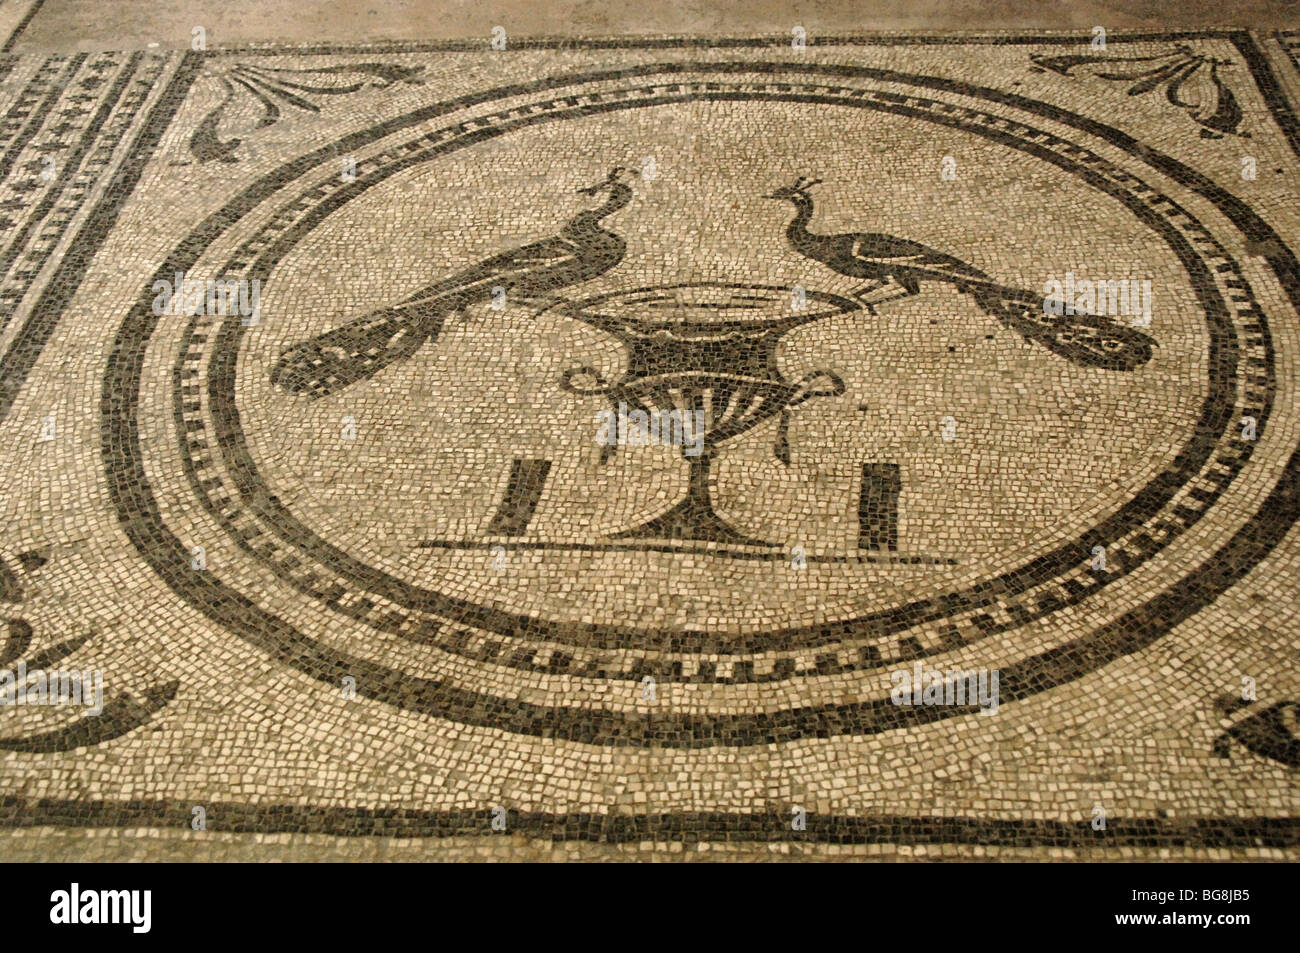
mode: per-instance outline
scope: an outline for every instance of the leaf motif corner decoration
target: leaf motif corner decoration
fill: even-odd
[[[422,67],[369,62],[303,69],[269,67],[237,62],[217,74],[224,89],[224,99],[203,118],[189,140],[189,151],[200,164],[215,161],[231,163],[240,161],[237,151],[244,142],[244,137],[221,138],[221,127],[227,111],[238,97],[246,97],[261,105],[261,114],[246,135],[271,126],[281,119],[286,108],[312,113],[320,113],[319,97],[349,94],[369,88],[382,89],[401,83],[418,85],[424,82],[420,75]]]
[[[1186,44],[1176,44],[1172,51],[1157,56],[1126,57],[1086,54],[1051,55],[1039,53],[1031,54],[1030,58],[1037,71],[1050,71],[1069,77],[1088,75],[1114,82],[1129,82],[1128,95],[1135,96],[1163,89],[1166,102],[1185,111],[1200,125],[1202,138],[1219,139],[1229,134],[1249,139],[1249,133],[1238,130],[1243,118],[1242,108],[1221,73],[1234,66],[1234,62],[1198,53]]]
[[[1250,752],[1293,769],[1300,769],[1300,703],[1286,699],[1231,724],[1231,719],[1237,710],[1250,708],[1250,704],[1245,702],[1232,702],[1222,706],[1230,726],[1215,739],[1213,750],[1215,757],[1230,760],[1234,742]]]
[[[132,732],[146,724],[175,697],[180,686],[179,679],[150,686],[137,696],[124,692],[104,701],[98,714],[89,714],[43,732],[0,736],[0,751],[34,754],[54,754],[97,745]],[[29,656],[35,634],[32,625],[22,617],[0,618],[5,632],[0,637],[0,684],[6,685],[6,693],[0,693],[0,712],[7,707],[17,692],[25,692],[27,677],[57,665],[89,641],[90,635],[73,637]],[[17,554],[15,558],[22,570],[15,569],[0,555],[0,603],[22,603],[26,596],[23,576],[48,562],[48,554],[40,549]],[[9,668],[17,664],[17,673]]]

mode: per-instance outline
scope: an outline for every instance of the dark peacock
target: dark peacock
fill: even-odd
[[[581,212],[568,221],[557,235],[487,258],[471,268],[435,282],[400,303],[374,311],[354,321],[286,349],[271,372],[271,381],[290,392],[318,399],[371,376],[395,362],[407,358],[438,333],[447,317],[492,298],[495,289],[502,288],[510,299],[530,299],[596,277],[617,265],[625,257],[625,239],[600,225],[604,218],[627,205],[633,191],[619,179],[627,172],[619,166],[602,181],[578,192],[589,195],[608,193],[605,202],[597,208]]]
[[[1076,364],[1128,371],[1149,362],[1156,341],[1136,329],[1093,314],[1058,315],[1046,313],[1042,294],[1002,285],[983,272],[957,258],[914,241],[882,233],[852,232],[837,234],[817,234],[807,230],[814,213],[814,202],[809,190],[822,181],[801,177],[791,186],[780,188],[764,197],[791,201],[798,210],[786,233],[794,250],[846,276],[864,279],[869,283],[855,294],[874,313],[875,305],[900,297],[919,294],[922,282],[943,281],[971,297],[983,311],[1023,337]]]

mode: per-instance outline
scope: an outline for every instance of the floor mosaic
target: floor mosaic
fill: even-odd
[[[94,857],[435,857],[476,859],[1089,858],[1294,859],[1300,839],[1300,677],[1298,673],[1300,460],[1300,211],[1294,186],[1300,163],[1300,34],[1227,31],[1170,34],[802,36],[464,42],[0,55],[0,603],[0,850],[22,858],[77,848]]]

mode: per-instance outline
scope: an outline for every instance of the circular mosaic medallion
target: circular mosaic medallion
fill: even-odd
[[[157,277],[256,281],[257,314],[154,316],[148,288],[120,333],[105,385],[105,455],[115,499],[130,538],[168,583],[236,635],[329,684],[352,675],[360,694],[435,717],[593,743],[711,746],[879,731],[977,710],[895,706],[890,673],[914,667],[999,670],[1004,704],[1078,677],[1154,640],[1228,586],[1253,558],[1246,510],[1203,520],[1247,469],[1269,420],[1273,385],[1268,319],[1229,249],[1242,239],[1194,213],[1217,202],[1180,166],[1060,110],[939,80],[858,68],[721,62],[651,66],[564,78],[425,109],[348,137],[274,171],[197,227]],[[133,411],[143,398],[170,397],[174,430],[148,433]],[[951,199],[970,219],[964,231],[934,186],[956,168]],[[781,685],[800,680],[797,708]]]

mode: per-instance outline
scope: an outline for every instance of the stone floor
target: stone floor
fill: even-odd
[[[207,32],[111,44],[56,29],[76,3],[0,2],[0,387],[0,856],[15,859],[1296,859],[1300,842],[1299,323],[1300,32],[1259,29],[863,33],[705,28],[690,36],[491,31],[474,38],[209,43]]]

